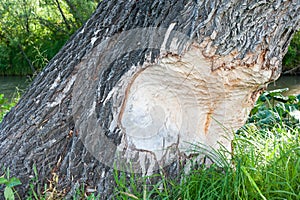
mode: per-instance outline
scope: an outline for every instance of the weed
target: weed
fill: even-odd
[[[0,177],[0,186],[2,185],[6,186],[4,188],[4,196],[6,200],[14,200],[16,195],[19,198],[17,199],[21,199],[20,197],[14,188],[16,186],[21,185],[21,183],[19,179],[15,177],[11,177],[10,179],[10,172],[8,167],[5,171],[5,174]]]

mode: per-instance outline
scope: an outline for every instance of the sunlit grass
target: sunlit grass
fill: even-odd
[[[149,177],[144,178],[144,186],[143,191],[138,192],[126,186],[137,184],[130,178],[126,179],[117,177],[116,199],[190,199],[194,200],[199,199],[252,199],[300,199],[300,125],[298,120],[289,114],[299,109],[299,97],[293,97],[283,98],[278,90],[273,92],[267,92],[262,95],[252,113],[253,116],[249,119],[247,124],[239,130],[232,142],[233,150],[230,160],[227,152],[223,150],[210,152],[208,156],[222,162],[208,166],[202,165],[192,168],[188,174],[182,172],[180,181],[168,179],[161,175],[158,175],[160,180],[158,184],[150,185],[146,181]],[[195,146],[201,152],[203,152],[204,146],[200,144]],[[273,98],[284,101],[284,104],[274,102]],[[142,185],[140,179],[138,185]]]
[[[266,101],[269,105],[262,104],[256,107],[248,121],[248,123],[237,132],[232,143],[233,152],[228,152],[224,150],[215,150],[206,153],[208,158],[219,161],[209,166],[203,164],[193,165],[189,171],[185,170],[175,180],[166,177],[163,173],[145,177],[141,177],[133,173],[127,174],[123,172],[115,171],[114,176],[117,187],[114,188],[114,199],[162,199],[177,200],[190,199],[194,200],[203,199],[207,200],[214,199],[269,199],[300,199],[300,125],[299,120],[291,115],[294,111],[299,111],[299,96],[297,97],[289,97],[287,103],[279,105],[275,102]],[[48,185],[45,189],[35,193],[36,188],[32,187],[28,193],[31,199],[46,199],[46,191],[50,194],[61,195],[62,193],[55,190],[55,187]],[[78,189],[72,199],[97,199],[101,197],[91,194],[87,196],[84,187]],[[206,149],[204,145],[197,144],[193,146],[193,150],[201,152]],[[277,96],[272,93],[269,96],[265,93],[262,99]],[[57,180],[53,180],[52,183],[57,183]],[[282,98],[285,102],[288,99]],[[258,104],[263,103],[258,101]]]
[[[233,142],[234,146],[234,153],[232,159],[226,164],[221,167],[215,164],[208,167],[204,165],[194,168],[187,174],[182,173],[182,177],[180,181],[170,180],[160,175],[160,183],[153,185],[147,184],[147,178],[144,178],[144,191],[137,191],[136,187],[141,185],[141,180],[134,182],[133,178],[125,178],[125,174],[116,178],[118,186],[116,190],[116,199],[209,199],[300,199],[300,154],[299,129],[295,128],[275,126],[268,134],[268,137],[262,136],[259,129],[252,126],[236,136]],[[222,156],[222,153],[215,152],[213,156]]]

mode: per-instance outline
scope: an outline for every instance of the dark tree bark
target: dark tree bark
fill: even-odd
[[[180,163],[184,163],[191,157],[188,144],[196,142],[202,143],[211,148],[219,148],[220,144],[230,149],[230,144],[234,131],[244,123],[250,110],[258,96],[267,83],[277,78],[281,71],[281,60],[295,31],[299,28],[300,4],[299,0],[285,1],[216,1],[212,0],[200,1],[185,0],[171,1],[126,1],[111,0],[101,2],[93,15],[86,23],[69,41],[37,77],[16,106],[4,119],[0,127],[0,163],[11,170],[12,175],[19,177],[24,184],[19,188],[19,194],[24,195],[28,185],[29,178],[33,173],[32,166],[36,166],[41,180],[51,179],[53,173],[59,174],[59,187],[67,189],[69,196],[82,183],[97,190],[103,199],[113,198],[113,168],[127,171],[130,162],[133,171],[146,176],[163,167],[166,174],[176,174]],[[224,131],[224,126],[230,130]]]

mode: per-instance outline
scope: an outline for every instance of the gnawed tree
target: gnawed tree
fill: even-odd
[[[181,165],[193,156],[189,150],[190,143],[202,143],[208,147],[218,148],[222,145],[228,149],[235,130],[243,124],[256,99],[267,83],[277,78],[281,71],[281,60],[295,31],[299,28],[300,8],[300,1],[216,1],[212,0],[200,1],[183,0],[175,1],[124,1],[111,0],[101,2],[93,15],[85,24],[69,41],[36,78],[15,108],[5,117],[1,125],[0,140],[0,163],[6,167],[24,183],[19,189],[20,194],[24,196],[34,164],[41,180],[51,179],[53,173],[59,174],[59,186],[66,189],[69,195],[82,183],[97,190],[103,199],[113,197],[113,169],[129,170],[146,175],[163,167],[166,174],[176,174]]]

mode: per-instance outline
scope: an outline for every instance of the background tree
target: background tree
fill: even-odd
[[[33,74],[36,70],[40,71],[59,50],[68,39],[89,17],[94,10],[99,0],[80,1],[60,0],[55,1],[41,0],[25,0],[19,1],[5,0],[0,3],[0,13],[1,17],[0,24],[0,50],[1,54],[0,59],[0,74],[5,75],[20,75]],[[283,72],[294,74],[298,72],[298,52],[300,48],[298,44],[300,40],[296,35],[283,62]]]
[[[53,174],[59,175],[59,186],[66,189],[70,196],[81,183],[98,190],[104,200],[113,196],[113,167],[122,170],[133,170],[144,175],[159,170],[167,175],[176,175],[181,166],[190,159],[202,155],[194,155],[189,152],[189,143],[199,142],[214,148],[223,147],[230,149],[230,142],[234,131],[244,123],[254,102],[267,83],[277,78],[281,71],[281,62],[292,36],[299,27],[299,13],[300,6],[298,1],[270,1],[266,2],[230,1],[194,1],[182,0],[174,2],[164,1],[123,1],[112,0],[101,2],[93,16],[73,36],[37,77],[15,108],[5,117],[0,127],[0,161],[5,167],[9,167],[14,175],[21,178],[24,184],[19,193],[24,194],[34,164],[41,180],[50,180]],[[223,131],[224,127],[230,131]]]
[[[283,60],[283,70],[284,74],[300,74],[300,32],[297,32],[294,36],[291,42],[289,48],[288,46],[288,51]]]
[[[0,74],[24,75],[29,74],[33,74],[36,70],[40,71],[59,50],[68,39],[88,18],[95,9],[98,2],[94,0],[82,1],[80,4],[76,1],[68,2],[70,1],[59,0],[55,1],[41,0],[24,0],[20,1],[14,0],[3,0],[0,4]],[[74,13],[76,9],[76,15]],[[80,18],[76,16],[80,15]]]

